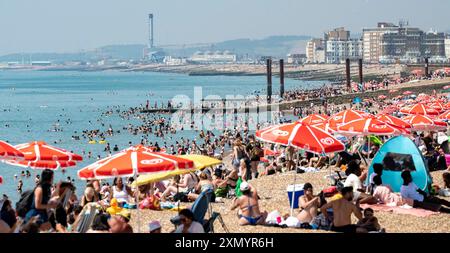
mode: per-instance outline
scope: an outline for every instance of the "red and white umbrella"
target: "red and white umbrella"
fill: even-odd
[[[326,122],[321,122],[323,123],[315,124],[314,126],[326,132],[331,133],[335,133],[333,132],[337,131],[337,126],[330,125],[330,123]]]
[[[281,153],[278,151],[274,151],[268,148],[264,148],[263,150],[264,154],[264,156],[279,156]]]
[[[382,99],[383,100],[387,98],[388,97],[384,95],[380,95],[379,94],[378,99]]]
[[[411,128],[411,124],[408,123],[401,119],[391,115],[385,114],[379,114],[375,117],[379,120],[390,125],[406,129],[410,129]]]
[[[24,155],[21,151],[18,150],[13,146],[6,142],[2,141],[0,141],[0,159],[23,159]]]
[[[313,125],[325,122],[325,120],[326,122],[328,117],[325,115],[315,114],[311,114],[299,120],[299,122],[304,123],[309,125]]]
[[[10,165],[17,166],[25,168],[40,169],[48,169],[55,170],[59,168],[64,168],[76,166],[76,162],[72,161],[40,161],[34,162],[36,161],[23,161],[11,160],[7,160],[6,163]]]
[[[408,95],[412,95],[414,93],[411,91],[406,91],[401,94],[405,95],[408,96]]]
[[[0,185],[4,184],[3,183],[3,178],[4,177],[0,176]]]
[[[350,122],[338,127],[338,132],[347,134],[356,135],[361,135],[365,136],[370,135],[398,135],[404,133],[396,127],[392,126],[381,121],[375,118],[364,118],[362,119],[358,119]]]
[[[338,126],[352,121],[357,119],[366,118],[371,116],[370,114],[362,111],[350,109],[348,109],[335,114],[331,116],[328,120],[331,126]]]
[[[398,92],[398,89],[393,89],[389,90],[389,93],[393,93]]]
[[[427,116],[421,115],[409,115],[411,116],[404,117],[403,120],[412,125],[411,130],[420,131],[433,131],[444,130],[447,128],[447,124],[445,122],[437,120],[433,120],[433,119]]]
[[[24,154],[24,159],[28,161],[36,161],[34,162],[41,161],[82,161],[83,159],[81,155],[75,154],[66,150],[48,145],[48,144],[42,141],[36,141],[17,145],[15,147]]]
[[[450,120],[450,110],[448,110],[444,112],[437,117],[438,119],[445,120]]]
[[[341,142],[325,131],[312,125],[303,124],[299,122],[294,122],[296,123],[283,124],[265,128],[256,132],[256,137],[262,141],[271,143],[280,144],[286,146],[290,145],[294,147],[318,154],[339,152],[345,150],[345,146]]]
[[[110,157],[104,158],[78,171],[78,176],[82,179],[99,179],[117,177],[132,177],[130,176],[167,172],[172,172],[176,170],[180,170],[187,173],[194,169],[194,162],[191,160],[159,152],[152,152],[147,148],[139,145],[120,152]]]
[[[434,116],[439,114],[440,113],[436,110],[422,103],[418,103],[410,107],[405,107],[400,110],[400,112],[407,114],[417,115]]]
[[[432,103],[428,106],[440,112],[441,112],[445,110],[444,106],[441,102],[437,101]]]

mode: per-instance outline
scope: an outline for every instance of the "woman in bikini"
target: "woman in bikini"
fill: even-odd
[[[243,226],[244,225],[261,225],[265,224],[265,220],[267,216],[267,212],[260,212],[257,192],[255,188],[251,186],[246,182],[241,182],[240,189],[243,195],[238,198],[233,200],[233,204],[230,210],[234,210],[239,207],[240,208],[239,215],[239,225]]]

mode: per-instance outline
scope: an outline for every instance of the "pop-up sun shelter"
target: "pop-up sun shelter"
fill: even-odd
[[[429,190],[432,183],[432,179],[429,173],[428,167],[421,153],[413,141],[406,137],[402,136],[396,136],[387,141],[380,149],[375,156],[369,169],[369,173],[368,180],[373,172],[373,163],[379,163],[383,164],[384,171],[383,169],[382,179],[383,183],[391,186],[394,192],[399,192],[403,181],[401,177],[401,172],[405,169],[411,170],[413,181],[419,188],[427,192]]]

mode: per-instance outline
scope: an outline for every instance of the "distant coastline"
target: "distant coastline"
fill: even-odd
[[[178,65],[151,64],[147,65],[139,65],[109,66],[87,65],[65,66],[60,65],[54,66],[27,66],[4,68],[0,68],[0,70],[21,70],[44,71],[71,71],[88,72],[111,71],[136,72],[156,72],[185,74],[191,76],[262,76],[266,75],[266,66],[261,64],[210,64],[200,65],[194,64]],[[342,81],[345,76],[345,65],[327,64],[314,64],[310,65],[285,65],[285,77],[301,80],[320,81]],[[396,65],[368,65],[364,67],[364,76],[369,80],[378,78],[399,76],[401,71],[404,71],[402,66]],[[356,66],[352,66],[351,73],[353,78],[357,78],[358,71]],[[273,77],[279,76],[278,66],[274,64],[273,69]]]

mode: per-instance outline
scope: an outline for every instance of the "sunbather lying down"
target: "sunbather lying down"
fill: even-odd
[[[240,189],[243,195],[238,198],[234,198],[231,210],[236,210],[234,209],[239,208],[239,225],[261,225],[265,224],[265,220],[267,216],[267,212],[260,212],[259,204],[258,201],[258,197],[256,189],[246,182],[241,182]]]

